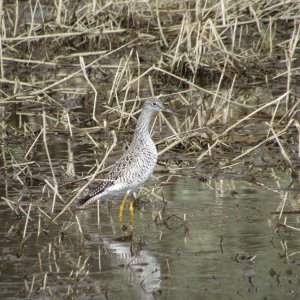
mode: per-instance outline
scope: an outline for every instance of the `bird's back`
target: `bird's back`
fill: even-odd
[[[98,185],[98,187],[86,196],[77,202],[78,207],[87,205],[90,203],[96,201],[92,198],[96,197],[100,199],[107,195],[115,193],[119,193],[129,190],[127,189],[133,190],[146,181],[151,176],[157,161],[157,152],[156,147],[150,136],[144,136],[133,141],[126,152],[120,157],[109,172],[105,181]]]

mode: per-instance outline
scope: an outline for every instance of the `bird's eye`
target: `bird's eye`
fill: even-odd
[[[154,106],[157,106],[157,102],[152,102],[153,107]]]

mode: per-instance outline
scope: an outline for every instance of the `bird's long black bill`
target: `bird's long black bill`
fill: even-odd
[[[163,111],[164,112],[172,114],[177,116],[184,117],[182,115],[174,112],[173,111],[166,108],[164,108]]]

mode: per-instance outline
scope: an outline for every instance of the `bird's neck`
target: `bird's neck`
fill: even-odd
[[[150,135],[150,128],[153,119],[156,114],[157,113],[146,111],[142,111],[138,119],[135,131],[133,138],[135,140],[143,138],[148,138]]]

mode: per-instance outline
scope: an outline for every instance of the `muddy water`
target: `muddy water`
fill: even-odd
[[[125,214],[127,228],[121,228],[118,221],[118,199],[100,208],[99,216],[95,207],[79,212],[69,212],[62,216],[56,224],[49,227],[44,211],[50,214],[47,201],[51,192],[43,191],[44,185],[37,179],[52,178],[42,145],[36,147],[35,158],[38,163],[30,168],[35,177],[30,181],[18,182],[16,169],[1,174],[0,195],[14,201],[22,199],[24,212],[17,216],[2,200],[0,208],[1,221],[0,230],[1,264],[0,280],[1,284],[0,298],[5,299],[23,299],[27,297],[49,299],[75,298],[82,299],[94,298],[99,299],[182,299],[186,297],[190,299],[281,299],[285,297],[293,298],[299,296],[299,234],[294,231],[281,230],[274,234],[278,221],[278,215],[270,213],[277,211],[286,196],[288,209],[296,209],[299,189],[286,173],[274,170],[269,174],[265,172],[269,186],[253,184],[234,176],[214,176],[202,168],[180,170],[172,163],[167,173],[165,167],[158,166],[153,177],[142,191],[143,196],[136,211],[134,228],[129,227],[127,210]],[[55,171],[71,169],[80,177],[81,172],[85,173],[97,156],[92,148],[85,147],[79,137],[71,146],[60,135],[52,137],[49,147]],[[23,157],[26,152],[21,144],[9,147],[16,158]],[[24,214],[29,209],[28,202],[38,199],[43,212],[36,206],[32,206],[27,226]],[[289,224],[297,226],[299,219],[296,215],[288,215]],[[72,193],[72,188],[60,182],[62,194]],[[79,223],[84,235],[79,234]],[[154,193],[149,193],[154,186]]]

